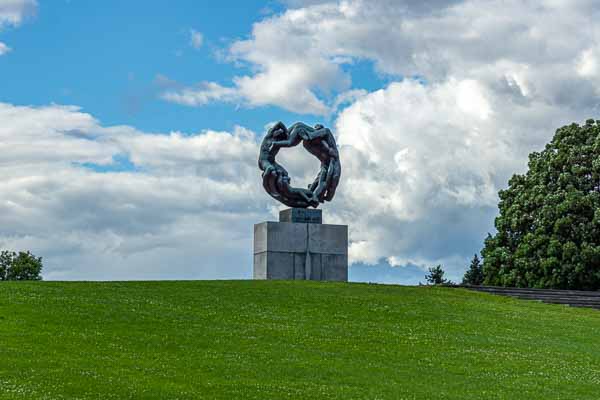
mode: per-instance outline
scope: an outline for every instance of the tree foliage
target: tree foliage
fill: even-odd
[[[500,191],[499,214],[495,221],[496,235],[488,235],[482,254],[484,261],[484,283],[490,285],[526,287],[597,290],[600,286],[600,121],[588,120],[584,126],[573,124],[558,129],[553,139],[542,152],[535,152],[529,155],[529,169],[525,175],[515,175],[510,179],[508,189]]]
[[[465,272],[462,283],[465,285],[482,285],[484,280],[483,269],[479,258],[476,253],[472,260],[468,270]]]
[[[436,285],[440,285],[447,284],[450,282],[444,278],[445,272],[440,264],[435,267],[431,267],[428,269],[428,273],[425,277],[428,284]]]
[[[36,257],[28,251],[19,253],[8,251],[2,251],[0,254],[0,280],[42,280],[41,271],[43,266],[41,257]]]

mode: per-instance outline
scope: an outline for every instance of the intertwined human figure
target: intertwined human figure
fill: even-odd
[[[282,122],[279,122],[269,129],[261,145],[260,150],[258,164],[263,173],[263,185],[266,191],[274,198],[291,207],[298,207],[305,208],[311,206],[316,208],[319,204],[333,199],[341,176],[341,165],[335,139],[330,130],[319,124],[312,127],[301,122],[295,123],[288,130]],[[291,180],[285,168],[276,162],[276,155],[282,147],[296,147],[301,141],[303,143],[303,147],[320,160],[321,168],[313,183],[307,189],[295,188],[290,185]]]

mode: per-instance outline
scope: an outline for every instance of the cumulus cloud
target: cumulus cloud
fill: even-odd
[[[574,113],[537,102],[520,103],[507,101],[505,97],[475,80],[450,79],[446,82],[426,85],[414,80],[396,82],[383,89],[363,96],[341,112],[335,126],[343,164],[343,184],[338,192],[337,204],[330,210],[339,222],[350,221],[351,242],[350,255],[353,262],[376,264],[383,258],[392,266],[429,266],[442,263],[454,279],[459,278],[466,265],[468,257],[480,249],[486,233],[491,230],[498,200],[497,192],[504,187],[511,174],[525,170],[528,152],[539,149],[551,136],[555,128],[572,120]],[[582,111],[577,120],[585,119]]]
[[[465,1],[435,0],[420,2],[381,0],[356,0],[338,2],[292,1],[293,8],[255,24],[250,38],[233,43],[228,50],[228,59],[250,67],[253,73],[235,77],[228,96],[219,96],[224,87],[186,89],[188,94],[195,92],[214,101],[230,101],[234,97],[251,106],[276,105],[301,114],[328,115],[335,101],[328,93],[347,90],[352,81],[343,66],[358,60],[372,60],[380,73],[396,76],[424,76],[429,81],[442,81],[450,77],[486,79],[488,84],[520,86],[526,84],[536,89],[536,94],[568,105],[573,99],[564,95],[564,85],[576,85],[582,89],[593,73],[595,52],[589,48],[594,45],[596,30],[594,22],[599,12],[593,1],[583,0],[568,2],[552,0],[537,2],[473,0]],[[514,74],[519,74],[520,81],[514,79]],[[583,96],[595,94],[589,90]],[[178,101],[172,95],[169,100]]]
[[[262,190],[256,162],[259,136],[239,126],[232,132],[203,131],[192,135],[179,132],[162,134],[143,132],[129,126],[102,126],[95,118],[71,106],[21,107],[0,103],[0,180],[0,248],[29,249],[46,257],[46,279],[249,278],[251,269],[252,224],[275,217],[276,205]],[[495,213],[496,193],[513,171],[522,170],[532,141],[542,144],[559,121],[568,115],[548,107],[546,115],[529,115],[530,104],[504,105],[500,96],[473,80],[453,80],[433,86],[406,80],[372,93],[355,94],[355,101],[342,111],[335,125],[343,164],[343,179],[334,203],[324,206],[326,222],[350,224],[350,261],[375,265],[384,260],[395,266],[409,266],[413,283],[415,268],[443,262],[452,275],[460,272],[467,256],[478,246]],[[279,158],[290,172],[295,186],[306,186],[318,171],[318,162],[305,152],[285,149]],[[135,168],[110,169],[117,156],[125,157]],[[514,113],[511,125],[502,120],[508,111]],[[366,266],[352,276],[364,280]],[[381,274],[388,278],[404,274]]]
[[[74,107],[54,106],[35,108],[0,104],[0,181],[0,248],[29,249],[45,257],[47,266],[45,277],[49,279],[216,278],[250,276],[251,227],[256,221],[268,218],[270,210],[268,196],[262,192],[255,159],[257,148],[255,134],[240,127],[231,132],[206,131],[192,135],[175,132],[167,134],[150,134],[125,126],[103,127],[91,116]],[[118,154],[125,154],[136,167],[135,171],[99,172],[102,166],[110,165]]]
[[[11,52],[11,48],[9,47],[4,43],[0,42],[0,56],[9,52],[10,50]]]
[[[376,264],[383,256],[391,265],[423,265],[441,262],[449,266],[455,280],[492,225],[498,193],[513,173],[525,170],[528,152],[540,149],[558,126],[596,115],[600,104],[600,53],[596,44],[598,8],[592,0],[523,2],[515,0],[436,0],[417,2],[388,0],[318,1],[287,0],[289,10],[256,23],[249,38],[233,43],[228,50],[229,59],[250,68],[249,74],[235,77],[231,86],[217,86],[212,93],[228,89],[227,96],[208,98],[207,91],[199,91],[204,102],[225,98],[253,106],[276,105],[301,114],[325,115],[350,103],[337,117],[335,125],[344,158],[343,184],[337,204],[332,210],[340,222],[353,221],[351,254],[352,260]],[[377,73],[397,82],[368,94],[353,87],[350,75],[354,61],[371,60]],[[419,76],[422,83],[405,77]],[[347,102],[344,93],[352,94]]]
[[[289,10],[255,23],[248,38],[234,42],[227,50],[227,60],[247,68],[227,84],[204,82],[188,88],[166,87],[163,99],[195,107],[219,100],[249,106],[275,105],[300,114],[328,115],[339,108],[333,126],[342,153],[342,181],[334,203],[325,206],[326,222],[350,224],[350,257],[353,262],[421,267],[442,263],[456,280],[493,225],[498,193],[513,173],[525,170],[528,152],[542,148],[558,126],[597,115],[600,90],[600,53],[596,43],[598,10],[593,0],[523,2],[515,0],[432,0],[421,2],[387,0],[321,1],[292,0]],[[82,277],[81,266],[98,265],[112,277],[166,277],[170,267],[180,277],[240,277],[249,275],[252,224],[269,216],[273,203],[261,190],[256,164],[257,137],[243,128],[230,132],[148,134],[129,127],[103,127],[90,116],[70,107],[21,108],[4,104],[2,119],[10,122],[0,129],[1,144],[12,149],[1,153],[0,170],[8,184],[0,190],[1,244],[42,250],[51,254],[53,277]],[[376,74],[383,74],[392,83],[370,93],[352,85],[352,64],[363,59],[373,62]],[[316,171],[313,160],[290,151],[280,155],[296,181],[310,180]],[[126,156],[138,171],[99,173],[82,165],[110,166],[116,155]],[[204,266],[189,266],[188,259]]]
[[[230,101],[234,99],[250,106],[276,105],[290,111],[306,114],[327,115],[331,112],[331,107],[315,93],[315,89],[326,94],[349,88],[351,80],[331,54],[323,53],[321,48],[311,45],[307,33],[308,27],[304,26],[310,18],[320,16],[321,8],[329,8],[329,5],[318,5],[318,10],[306,9],[291,10],[280,16],[268,19],[254,26],[251,39],[234,42],[229,51],[228,60],[248,64],[257,72],[251,75],[233,77],[233,85],[225,88],[216,84],[212,87],[190,88],[181,90],[182,96],[191,97],[195,94],[201,98],[209,98],[222,101]],[[181,99],[171,94],[165,99],[189,105],[200,105],[205,104],[200,102],[194,103],[178,101]],[[220,95],[226,88],[228,95],[224,97]]]

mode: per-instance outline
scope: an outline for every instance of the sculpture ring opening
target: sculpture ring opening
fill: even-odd
[[[262,142],[259,155],[258,165],[262,172],[263,186],[269,195],[288,206],[301,208],[316,207],[320,204],[333,199],[341,176],[341,166],[337,147],[334,136],[329,129],[319,124],[312,127],[301,122],[295,123],[288,129],[281,121],[269,129]],[[307,151],[319,159],[321,165],[320,170],[313,183],[306,189],[291,187],[291,179],[285,168],[276,162],[276,156],[281,148],[297,146],[301,142]]]

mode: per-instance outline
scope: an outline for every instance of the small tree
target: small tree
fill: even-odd
[[[462,283],[465,285],[476,285],[478,286],[483,284],[484,277],[481,263],[479,258],[476,253],[472,260],[468,270],[465,272]]]
[[[444,276],[445,272],[440,264],[435,267],[431,267],[428,269],[429,273],[425,276],[427,283],[433,285],[441,285],[450,283],[448,280],[444,279]]]
[[[12,263],[12,255],[13,253],[6,251],[1,251],[0,254],[0,281],[7,280],[8,274],[8,272]]]
[[[35,257],[30,251],[17,253],[8,251],[2,251],[0,254],[0,280],[42,280],[41,271],[43,266],[41,257]]]

